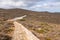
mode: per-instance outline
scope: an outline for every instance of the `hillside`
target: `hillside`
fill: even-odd
[[[0,33],[2,34],[3,33],[7,34],[7,33],[4,32],[8,30],[8,35],[9,35],[9,37],[8,37],[9,40],[9,37],[10,37],[11,40],[11,37],[10,36],[11,36],[12,33],[11,32],[9,32],[11,30],[11,31],[14,31],[12,29],[8,30],[9,28],[13,28],[14,29],[14,27],[13,24],[11,22],[6,22],[6,20],[15,18],[15,17],[20,17],[20,16],[27,15],[27,17],[21,20],[16,20],[21,23],[23,25],[27,28],[35,35],[42,40],[60,40],[60,13],[56,12],[55,13],[50,13],[50,12],[35,12],[35,11],[30,11],[30,10],[23,10],[23,9],[0,9],[0,21],[1,23],[0,23],[0,27],[1,29],[0,29],[1,32]],[[4,31],[3,29],[5,29]],[[2,25],[4,25],[2,26]],[[7,26],[8,25],[8,26]],[[11,25],[12,25],[12,26]],[[7,27],[6,27],[7,26]],[[6,29],[7,29],[7,30]],[[3,30],[3,31],[2,31]]]
[[[55,13],[43,12],[37,12],[31,11],[20,9],[13,9],[7,10],[9,9],[5,10],[1,9],[3,10],[0,10],[0,17],[4,17],[5,19],[9,19],[22,16],[23,15],[28,15],[27,18],[28,20],[28,18],[31,19],[29,18],[36,20],[46,22],[56,23],[60,23],[60,18],[59,20],[60,14],[60,13]]]

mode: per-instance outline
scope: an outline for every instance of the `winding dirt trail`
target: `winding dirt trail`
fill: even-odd
[[[15,27],[15,31],[14,31],[12,40],[41,40],[39,39],[35,36],[31,33],[33,32],[31,32],[21,24],[15,21],[13,23]]]
[[[13,23],[15,27],[15,28],[14,32],[12,36],[12,40],[41,40],[39,39],[35,36],[31,33],[33,32],[31,32],[21,24],[17,22],[15,21],[17,20],[22,19],[27,16],[25,14],[24,16],[13,18],[15,19],[7,20],[8,21],[13,21]]]

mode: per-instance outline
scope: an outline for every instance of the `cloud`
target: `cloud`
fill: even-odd
[[[55,9],[60,8],[60,2],[48,2],[46,3],[39,3],[41,4],[37,3],[37,4],[32,6],[32,7],[29,8],[34,9],[38,9],[42,8],[47,9],[52,9],[50,8],[54,9],[53,8]]]
[[[22,7],[33,8],[37,7],[35,8],[41,8],[41,7],[45,8],[52,7],[59,7],[60,3],[60,2],[57,2],[58,1],[60,0],[0,0],[0,8],[1,6],[10,7],[16,7],[17,8]],[[56,2],[55,2],[55,1],[56,1]]]
[[[28,7],[34,5],[34,3],[36,3],[36,0],[35,1],[34,0],[33,1],[32,0],[0,0],[0,8],[23,8],[23,7]],[[33,2],[34,1],[34,2]]]
[[[38,10],[38,12],[41,8],[41,10],[44,9],[42,10],[50,9],[48,10],[53,9],[60,9],[60,0],[0,0],[0,8],[6,8],[4,9],[15,8],[22,8],[32,10]]]
[[[0,0],[0,8],[10,9],[11,8],[17,8],[27,6],[27,3],[26,5],[24,1],[17,1],[17,2],[14,0]]]

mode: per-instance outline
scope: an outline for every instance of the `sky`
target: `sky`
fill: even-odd
[[[60,0],[0,0],[0,8],[9,9],[16,8],[20,8],[29,10],[38,11],[43,11],[56,12],[60,12]]]

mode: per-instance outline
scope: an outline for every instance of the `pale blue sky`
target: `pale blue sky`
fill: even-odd
[[[11,8],[21,8],[30,10],[39,11],[43,11],[56,12],[60,12],[60,0],[0,0],[0,8],[10,9]]]

